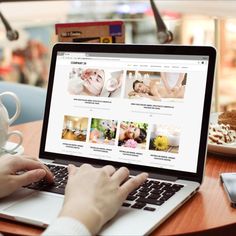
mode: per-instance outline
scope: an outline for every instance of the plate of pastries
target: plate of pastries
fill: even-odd
[[[208,151],[214,153],[222,155],[232,156],[236,157],[236,110],[230,110],[232,111],[228,111],[220,113],[212,113],[210,117],[209,131],[208,138]]]

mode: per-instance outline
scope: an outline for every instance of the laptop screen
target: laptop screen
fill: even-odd
[[[196,173],[197,169],[203,112],[209,57],[205,55],[175,55],[153,54],[113,53],[91,52],[77,52],[57,51],[53,84],[45,145],[45,152],[64,154],[77,157],[93,158],[115,162],[126,163],[151,167]]]

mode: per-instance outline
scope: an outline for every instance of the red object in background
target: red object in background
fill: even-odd
[[[173,20],[178,19],[182,18],[181,17],[181,13],[180,13],[169,11],[163,10],[165,11],[161,11],[162,16],[166,17]],[[149,9],[144,13],[148,16],[152,16],[154,15],[152,9],[150,9],[152,8]]]
[[[14,55],[13,53],[12,62],[13,66],[15,64],[16,65],[23,66],[25,64],[25,60],[23,56],[18,55]]]
[[[48,55],[48,48],[39,41],[31,39],[32,40],[28,40],[26,47],[21,49],[16,49],[12,51],[11,57],[8,63],[4,63],[0,64],[0,73],[1,79],[5,80],[9,80],[21,83],[27,83],[38,86],[46,86],[48,77],[48,65],[47,61]]]
[[[103,21],[89,22],[67,23],[56,24],[55,27],[56,33],[58,36],[58,41],[63,42],[79,42],[102,43],[124,43],[125,41],[125,30],[124,28],[125,26],[123,21],[115,21],[111,20],[113,21]]]
[[[5,75],[9,74],[12,70],[12,68],[9,64],[9,66],[0,67],[0,75],[4,76]]]

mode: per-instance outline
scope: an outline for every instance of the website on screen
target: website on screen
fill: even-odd
[[[59,52],[57,56],[47,133],[45,151],[49,152],[66,154],[133,164],[191,172],[196,172],[198,157],[203,107],[208,65],[208,57],[200,56],[124,54]]]

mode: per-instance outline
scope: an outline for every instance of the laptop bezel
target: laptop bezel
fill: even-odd
[[[87,163],[101,165],[111,164],[117,167],[121,166],[125,166],[132,170],[149,172],[150,173],[157,173],[161,175],[175,176],[179,179],[189,180],[201,183],[203,179],[203,176],[207,147],[208,129],[213,87],[216,52],[215,48],[208,46],[193,46],[171,45],[149,45],[127,44],[100,44],[58,43],[54,45],[52,52],[51,61],[47,91],[46,101],[43,124],[40,145],[39,157],[44,159],[57,160],[65,160],[69,162],[74,162]],[[94,53],[98,52],[107,53],[120,53],[151,54],[176,55],[194,55],[209,56],[209,60],[204,101],[201,132],[200,137],[197,168],[196,173],[151,167],[103,160],[99,160],[95,158],[89,158],[78,156],[46,152],[45,148],[47,133],[48,122],[54,78],[57,54],[58,51],[69,52],[81,52]]]

